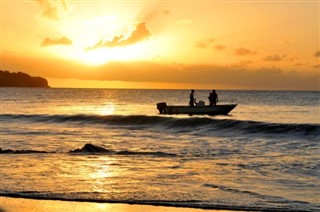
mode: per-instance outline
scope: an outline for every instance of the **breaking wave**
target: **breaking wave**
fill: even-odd
[[[241,120],[225,119],[217,119],[209,117],[182,117],[182,118],[163,116],[130,115],[109,115],[105,116],[97,115],[37,115],[33,114],[29,115],[25,114],[0,114],[0,120],[3,121],[18,120],[30,122],[37,122],[63,124],[71,123],[84,124],[103,124],[119,126],[124,126],[145,128],[160,127],[168,129],[179,129],[183,128],[194,129],[204,129],[209,131],[224,130],[248,133],[282,134],[288,134],[319,135],[320,133],[320,124],[303,124],[281,123],[273,123]]]

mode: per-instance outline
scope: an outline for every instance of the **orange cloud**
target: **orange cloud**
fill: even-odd
[[[201,48],[203,49],[209,47],[215,40],[214,38],[210,38],[208,39],[196,42],[195,47],[197,48]]]
[[[52,20],[59,20],[60,16],[59,12],[62,6],[66,12],[68,9],[67,3],[63,0],[58,1],[48,0],[34,0],[40,5],[42,12],[42,16],[48,18]]]
[[[319,65],[314,65],[313,68],[315,69],[319,69],[320,71],[320,65],[318,64]]]
[[[215,44],[214,49],[219,50],[221,51],[226,49],[226,46],[224,45],[216,45]]]
[[[114,37],[111,41],[107,41],[101,40],[97,42],[94,46],[86,48],[86,50],[93,50],[99,48],[107,47],[111,48],[114,47],[118,47],[130,45],[134,44],[150,37],[151,35],[150,31],[146,28],[146,24],[144,23],[138,23],[140,24],[136,25],[136,28],[126,39],[124,35],[114,36]]]
[[[235,49],[234,54],[238,56],[242,56],[246,55],[255,54],[255,52],[245,48],[237,48],[239,49]]]
[[[320,57],[320,50],[316,52],[314,54],[315,57]]]
[[[271,56],[266,56],[268,57],[264,58],[264,61],[275,62],[277,62],[282,60],[287,56],[285,55],[281,55],[283,56],[277,55],[269,55]]]
[[[49,38],[48,37],[44,39],[41,44],[41,47],[45,47],[55,45],[71,45],[72,43],[72,41],[66,37],[63,37],[55,39]]]

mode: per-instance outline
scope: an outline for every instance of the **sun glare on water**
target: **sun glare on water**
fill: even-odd
[[[108,103],[110,104],[107,104],[101,108],[97,112],[102,115],[110,115],[114,114],[115,110],[115,105],[112,103]]]
[[[67,112],[68,113],[72,112],[73,113],[75,112],[81,114],[85,114],[104,115],[112,115],[115,113],[116,107],[113,102],[109,102],[102,105],[84,105],[72,106],[63,108],[63,112]]]

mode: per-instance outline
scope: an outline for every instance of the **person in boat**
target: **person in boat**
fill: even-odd
[[[208,100],[209,98],[209,106],[215,106],[217,104],[218,100],[218,96],[215,90],[211,90],[213,91],[209,94]]]
[[[190,94],[190,98],[189,105],[192,107],[194,107],[195,104],[194,91],[195,93],[194,89],[192,89]]]

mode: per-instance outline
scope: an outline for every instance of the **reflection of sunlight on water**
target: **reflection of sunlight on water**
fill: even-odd
[[[112,102],[108,102],[103,105],[86,105],[72,106],[65,108],[63,108],[63,110],[73,114],[89,114],[108,115],[113,115],[115,111],[115,104]]]
[[[115,108],[115,107],[114,103],[110,102],[108,103],[104,106],[102,108],[98,108],[101,110],[96,111],[99,113],[97,114],[106,115],[110,115],[114,114]]]
[[[114,174],[110,171],[112,171],[109,166],[105,166],[101,167],[97,165],[96,170],[92,170],[92,171],[89,175],[90,178],[97,179],[101,179],[109,177],[112,177],[113,175]]]
[[[105,167],[101,168],[98,167],[98,169],[89,174],[89,178],[90,178],[94,181],[92,187],[93,185],[93,190],[96,192],[104,192],[105,190],[105,186],[104,186],[108,177],[111,177],[113,175],[111,171],[110,173],[109,167]]]
[[[101,161],[101,157],[98,161],[90,161],[94,163],[92,163],[86,173],[90,181],[92,181],[92,188],[93,188],[95,192],[105,192],[105,189],[108,189],[108,185],[112,184],[112,180],[111,178],[118,175],[117,170],[113,169],[109,164],[110,163],[109,158],[106,158]],[[86,178],[85,175],[84,178]]]

